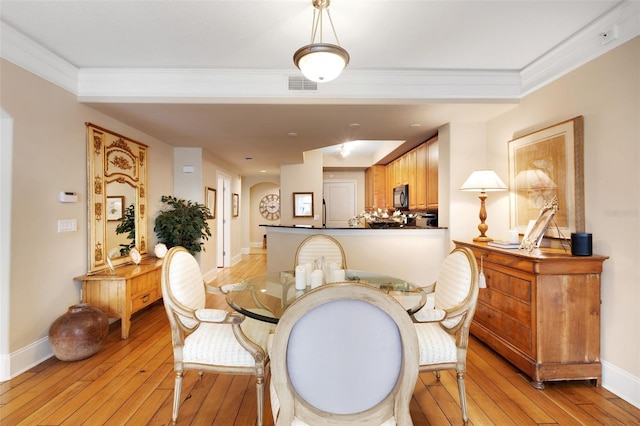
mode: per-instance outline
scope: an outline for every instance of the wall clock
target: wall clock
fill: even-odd
[[[276,194],[268,194],[262,198],[259,204],[260,213],[267,219],[272,220],[276,220],[280,218],[280,205],[279,196]]]

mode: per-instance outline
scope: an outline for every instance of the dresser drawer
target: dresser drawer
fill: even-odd
[[[160,297],[156,289],[149,289],[149,290],[135,294],[132,294],[132,312],[136,312],[141,309],[149,305],[159,299]]]
[[[497,309],[492,305],[479,301],[476,310],[473,320],[474,323],[480,324],[488,330],[526,354],[533,356],[533,350],[534,346],[533,337],[533,331],[530,324],[526,324],[509,315]]]

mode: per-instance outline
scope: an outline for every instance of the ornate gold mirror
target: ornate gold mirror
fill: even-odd
[[[107,256],[115,266],[130,262],[129,251],[134,247],[144,256],[147,252],[146,181],[147,171],[146,164],[147,146],[90,123],[85,123],[87,128],[88,184],[88,241],[89,273],[108,268]]]

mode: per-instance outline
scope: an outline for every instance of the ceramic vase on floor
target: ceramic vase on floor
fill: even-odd
[[[105,313],[87,303],[70,306],[67,312],[54,321],[49,330],[49,341],[56,358],[63,361],[75,361],[87,358],[98,352],[107,336],[109,326],[107,317]]]

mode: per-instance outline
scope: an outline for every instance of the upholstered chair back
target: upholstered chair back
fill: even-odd
[[[411,424],[409,405],[417,379],[418,363],[417,339],[412,321],[404,308],[392,298],[375,288],[363,284],[337,283],[322,286],[297,299],[284,313],[276,329],[271,353],[273,390],[272,403],[280,407],[275,415],[276,425],[358,424],[379,425],[395,424],[406,425]]]
[[[347,269],[347,264],[343,248],[338,241],[331,237],[325,235],[317,234],[308,237],[300,243],[297,249],[294,266],[301,265],[307,263],[313,263],[317,260],[322,258],[325,264],[332,263],[339,265],[339,269]]]

